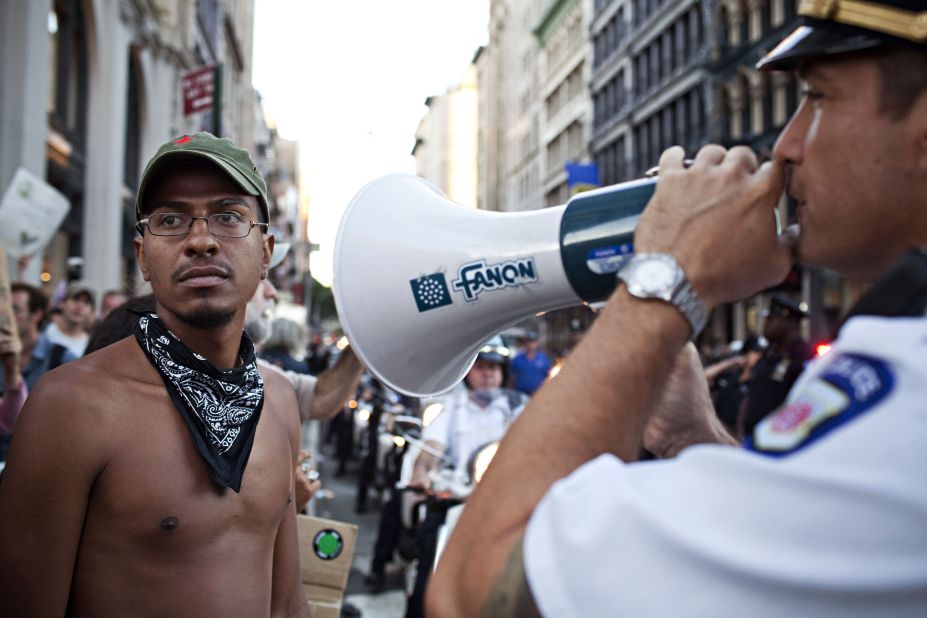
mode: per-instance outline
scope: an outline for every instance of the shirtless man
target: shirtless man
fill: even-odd
[[[157,314],[141,318],[135,339],[126,339],[45,375],[38,383],[20,417],[0,491],[0,590],[5,616],[35,616],[308,616],[308,606],[299,582],[293,472],[300,437],[293,390],[277,373],[267,372],[258,380],[252,343],[242,335],[246,303],[267,273],[274,237],[266,235],[266,187],[245,151],[203,132],[165,144],[145,170],[139,193],[140,238],[135,239],[138,262],[157,299]]]

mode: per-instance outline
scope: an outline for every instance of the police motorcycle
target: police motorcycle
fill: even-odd
[[[406,499],[402,513],[404,530],[411,531],[417,542],[405,567],[406,589],[410,605],[420,607],[425,587],[464,508],[467,499],[483,476],[498,448],[500,442],[494,441],[481,445],[469,455],[466,473],[454,470],[454,461],[422,441],[406,437],[407,441],[419,451],[427,452],[439,458],[443,465],[429,474],[430,486],[426,488],[405,484],[398,484],[399,495]],[[413,469],[418,452],[407,459]],[[419,615],[414,611],[410,615]]]
[[[424,590],[438,552],[472,490],[491,459],[487,455],[495,450],[488,444],[500,440],[527,400],[524,394],[502,388],[510,352],[497,337],[480,350],[474,364],[465,377],[464,383],[445,396],[443,413],[434,421],[434,430],[423,435],[442,444],[443,453],[425,450],[429,443],[415,445],[432,456],[418,460],[421,467],[409,478],[427,487],[416,496],[422,502],[415,506],[413,520],[419,540],[419,553],[415,569],[415,585],[409,600],[409,616],[421,615]],[[414,470],[415,460],[409,456],[406,463]],[[451,525],[446,521],[450,515]]]
[[[394,416],[390,427],[399,462],[397,480],[383,509],[370,572],[365,581],[373,589],[383,589],[387,564],[394,565],[389,571],[400,572],[404,578],[407,596],[412,597],[420,567],[430,573],[434,555],[440,552],[467,498],[483,474],[498,446],[497,442],[482,445],[470,456],[466,474],[459,474],[454,470],[455,460],[422,440],[422,432],[444,408],[446,396],[425,401],[422,416],[400,415]],[[421,534],[428,510],[448,511],[448,523],[435,532],[431,532],[432,538],[437,538],[440,549],[431,551],[423,557]],[[428,488],[412,484],[415,462],[422,452],[432,455],[441,463],[430,475]]]
[[[478,485],[489,466],[499,447],[499,441],[493,441],[482,446],[471,454],[468,464],[468,483],[467,496]],[[462,500],[460,503],[451,507],[447,511],[444,524],[439,529],[435,554],[432,570],[436,569],[439,560],[450,536],[464,508],[464,504]]]
[[[363,512],[366,508],[369,489],[373,488],[381,499],[383,491],[394,482],[398,476],[396,468],[398,464],[398,448],[391,431],[394,416],[406,413],[406,407],[402,402],[399,395],[368,374],[363,380],[360,387],[361,395],[357,401],[354,426],[355,436],[355,443],[358,447],[358,456],[361,462],[357,489],[356,512]]]

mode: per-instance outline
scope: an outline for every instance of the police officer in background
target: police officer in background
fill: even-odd
[[[923,616],[927,607],[927,488],[922,477],[927,465],[927,316],[927,258],[920,248],[927,244],[927,7],[922,0],[805,0],[799,6],[805,23],[759,62],[765,70],[798,70],[804,84],[804,99],[774,148],[775,161],[760,165],[749,148],[705,146],[687,168],[681,147],[669,148],[660,159],[660,182],[635,232],[635,255],[618,275],[622,283],[557,378],[541,388],[506,436],[492,466],[471,497],[432,579],[428,597],[429,615],[670,616]],[[742,449],[721,430],[711,411],[705,380],[692,345],[713,306],[752,295],[785,279],[795,257],[807,265],[833,268],[853,277],[878,280],[844,323],[830,353],[810,363],[782,407],[759,424]],[[784,189],[798,202],[796,226],[777,238],[772,212]],[[633,463],[641,443],[664,460]]]
[[[801,320],[807,315],[797,302],[784,295],[776,294],[771,297],[768,309],[764,310],[765,319],[763,335],[769,344],[753,371],[748,389],[748,394],[740,408],[736,425],[738,437],[752,434],[757,424],[771,412],[780,406],[812,355],[810,346],[800,335]]]
[[[469,476],[469,465],[475,453],[481,448],[502,438],[511,424],[527,403],[527,396],[518,391],[503,388],[509,363],[509,351],[497,336],[481,348],[472,367],[464,378],[463,387],[453,390],[445,397],[443,411],[423,430],[422,439],[432,452],[422,451],[417,456],[411,482],[413,486],[430,489],[432,485],[432,474],[442,467],[452,467],[458,479]],[[425,587],[434,564],[439,528],[444,524],[448,507],[454,503],[440,501],[429,504],[428,512],[418,531],[420,544],[415,586],[407,605],[406,618],[418,618],[428,614],[423,612]],[[441,459],[434,453],[442,453]]]

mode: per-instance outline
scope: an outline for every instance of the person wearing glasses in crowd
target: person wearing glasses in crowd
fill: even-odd
[[[246,304],[267,272],[275,240],[266,234],[268,213],[265,184],[246,151],[204,132],[163,144],[145,169],[138,193],[136,253],[143,278],[151,284],[158,309],[139,318],[134,335],[45,375],[32,391],[18,422],[0,489],[0,590],[5,616],[101,615],[190,615],[307,616],[309,612],[298,574],[294,473],[299,446],[299,423],[294,392],[281,374],[258,370],[252,343],[243,332]]]
[[[774,147],[774,160],[760,165],[750,148],[705,145],[687,168],[683,148],[673,147],[661,154],[658,186],[635,231],[635,256],[622,267],[615,293],[556,378],[541,388],[507,434],[489,469],[471,496],[435,572],[428,595],[428,616],[835,616],[924,616],[927,609],[927,488],[922,477],[927,465],[927,22],[924,0],[804,0],[799,4],[804,23],[759,63],[766,70],[799,70],[805,96]],[[758,424],[742,449],[720,428],[711,409],[706,381],[691,341],[702,331],[709,309],[765,290],[785,279],[795,258],[808,265],[834,268],[852,277],[876,281],[844,322],[830,352],[809,364],[782,406]],[[777,237],[773,211],[785,189],[797,202],[797,225]],[[642,444],[662,460],[635,462]]]

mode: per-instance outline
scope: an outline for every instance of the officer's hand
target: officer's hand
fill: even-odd
[[[643,434],[643,447],[661,458],[672,457],[688,446],[699,443],[738,444],[725,430],[716,416],[708,390],[708,384],[695,346],[690,342],[680,351],[673,370],[667,380],[658,402],[652,412]]]
[[[707,145],[700,150],[689,168],[684,166],[684,150],[678,146],[665,150],[660,159],[659,180],[655,194],[642,216],[635,233],[635,252],[657,252],[673,254],[707,308],[746,297],[783,280],[791,265],[791,239],[779,239],[776,234],[774,209],[784,189],[785,175],[781,165],[771,161],[758,166],[756,155],[748,148],[740,146],[728,150],[716,145]]]

